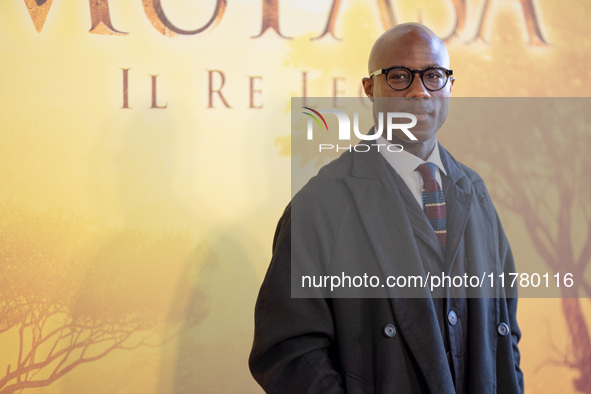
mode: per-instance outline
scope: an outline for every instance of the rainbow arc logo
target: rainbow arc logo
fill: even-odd
[[[314,113],[315,115],[312,114],[304,111],[303,113],[309,116],[315,120],[317,122],[321,129],[322,129],[322,125],[320,122],[321,119],[324,124],[325,128],[328,132],[328,127],[326,122],[323,116],[317,111],[311,108],[307,107],[301,107],[308,110]],[[320,120],[318,118],[319,116]]]

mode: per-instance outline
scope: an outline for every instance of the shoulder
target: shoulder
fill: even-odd
[[[333,205],[341,203],[346,199],[347,192],[343,179],[351,174],[353,159],[351,152],[346,152],[339,157],[331,162],[320,168],[317,174],[308,181],[295,195],[292,200],[292,205],[308,204],[311,202],[327,204]]]
[[[464,174],[471,186],[479,190],[481,189],[486,191],[486,187],[484,181],[481,177],[476,171],[464,164],[458,161],[456,161],[460,169]]]
[[[461,180],[462,185],[467,189],[480,195],[484,195],[488,196],[488,192],[484,181],[476,171],[459,161],[444,148],[440,144],[442,158],[446,163],[447,170],[454,173],[453,177]]]

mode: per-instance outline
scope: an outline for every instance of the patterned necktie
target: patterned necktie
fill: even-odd
[[[424,183],[422,193],[423,209],[433,228],[439,241],[440,246],[445,250],[446,242],[446,207],[443,192],[435,177],[437,166],[433,163],[430,162],[419,165],[417,168],[423,179]]]

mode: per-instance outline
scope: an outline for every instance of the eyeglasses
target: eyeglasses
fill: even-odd
[[[402,66],[395,66],[386,69],[382,69],[372,72],[369,77],[377,76],[381,74],[385,75],[388,85],[393,89],[397,91],[407,89],[412,83],[414,78],[414,74],[418,73],[424,86],[431,91],[437,91],[442,89],[448,82],[450,76],[453,75],[453,70],[449,70],[442,67],[434,67],[423,70],[415,70]]]

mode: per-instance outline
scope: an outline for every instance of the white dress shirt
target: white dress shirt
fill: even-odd
[[[391,152],[387,149],[378,149],[385,159],[405,182],[420,206],[423,207],[422,200],[422,194],[423,180],[421,175],[416,169],[419,165],[425,163],[423,160],[412,154],[405,151]],[[438,141],[436,141],[436,145],[428,158],[426,162],[434,163],[437,167],[436,175],[436,179],[443,191],[440,172],[447,176],[446,171],[441,160],[439,152]],[[390,145],[391,143],[381,136],[377,139],[376,144],[383,144]]]

